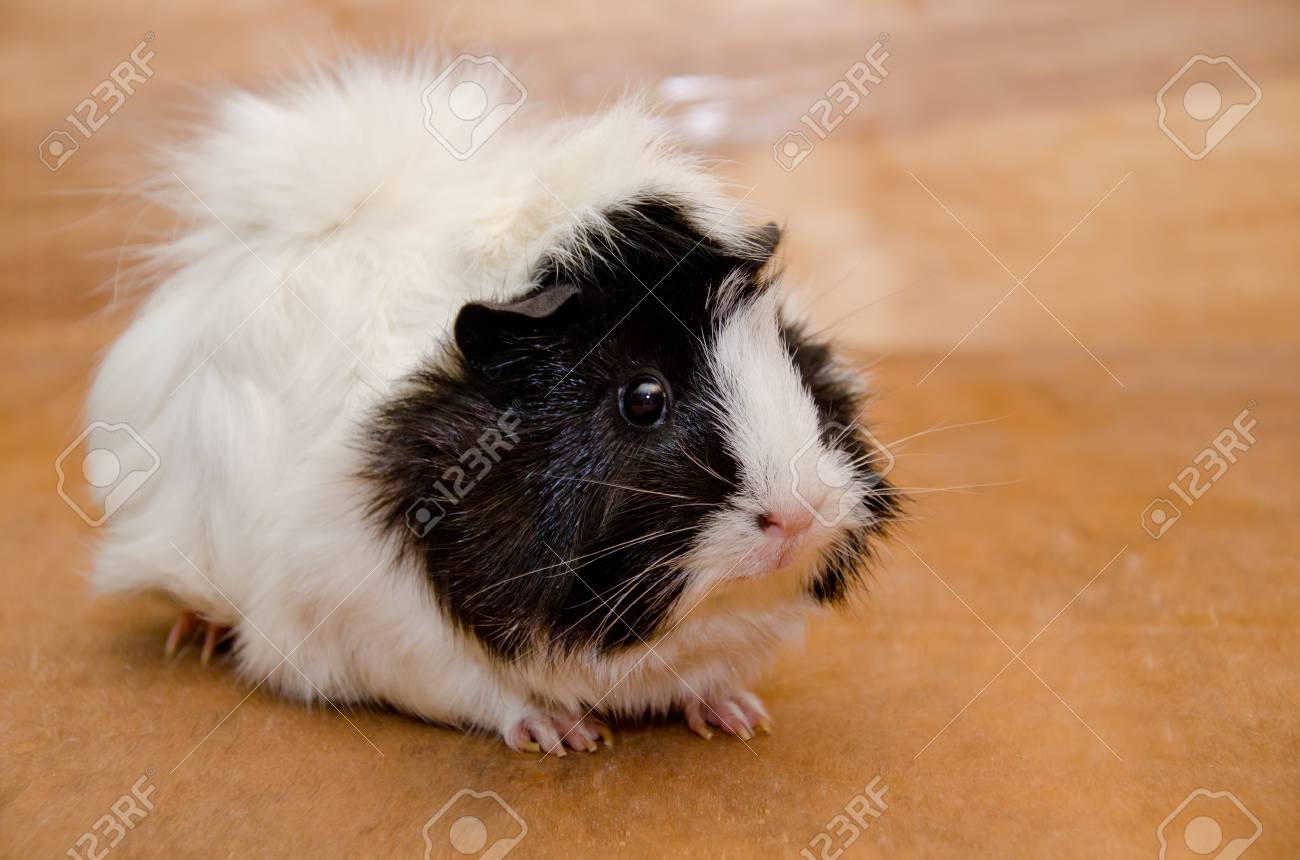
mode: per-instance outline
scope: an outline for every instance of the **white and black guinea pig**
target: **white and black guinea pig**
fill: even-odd
[[[177,212],[177,229],[141,263],[156,285],[99,368],[87,406],[90,419],[128,423],[158,454],[162,466],[107,522],[92,577],[101,592],[163,591],[183,608],[166,650],[200,636],[204,661],[227,638],[241,677],[300,700],[386,704],[434,722],[498,733],[517,751],[595,750],[613,720],[679,713],[703,737],[718,729],[748,739],[770,719],[753,686],[780,643],[800,636],[808,615],[849,595],[898,506],[868,435],[857,429],[863,404],[855,376],[784,314],[772,260],[779,232],[748,221],[700,161],[683,153],[639,102],[626,101],[590,120],[537,123],[515,115],[470,158],[455,157],[426,130],[422,94],[439,69],[433,61],[349,60],[263,94],[238,92],[218,98],[210,121],[175,147],[148,196]]]

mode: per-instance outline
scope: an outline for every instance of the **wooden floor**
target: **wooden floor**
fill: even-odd
[[[1300,467],[1300,167],[1300,9],[1293,2],[801,3],[516,4],[317,3],[153,4],[13,1],[0,14],[0,70],[8,84],[0,118],[0,356],[3,360],[0,618],[0,857],[88,856],[83,832],[114,833],[113,809],[141,778],[155,789],[113,856],[421,856],[426,823],[463,789],[495,792],[527,825],[516,856],[836,856],[869,786],[888,786],[885,809],[843,856],[1159,856],[1162,825],[1172,857],[1250,839],[1244,857],[1300,857],[1300,575],[1296,529]],[[130,312],[115,278],[131,249],[170,222],[125,196],[147,144],[229,81],[252,84],[315,52],[421,45],[426,38],[504,58],[538,104],[559,116],[592,109],[631,83],[660,94],[681,131],[711,155],[758,211],[786,224],[789,290],[875,370],[880,438],[897,450],[897,481],[915,488],[983,487],[918,494],[914,520],[890,547],[870,594],[852,613],[827,619],[763,687],[778,731],[751,744],[699,740],[679,726],[622,727],[614,751],[540,762],[508,753],[496,739],[466,737],[383,712],[306,711],[240,685],[227,667],[161,657],[171,609],[159,603],[92,601],[82,580],[95,536],[56,495],[53,460],[79,432],[87,372]],[[1157,94],[1194,54],[1231,57],[1249,82],[1216,63],[1226,101],[1254,106],[1204,159],[1191,159],[1157,124]],[[38,146],[148,34],[156,73],[55,172],[42,167]],[[800,119],[879,41],[887,74],[824,140]],[[431,827],[432,856],[451,856],[446,815],[474,815],[493,839],[518,833],[516,820],[491,799],[463,797]],[[1210,484],[1203,454],[1237,420],[1258,440]],[[1182,79],[1167,92],[1168,124],[1199,147]],[[814,148],[788,173],[772,150],[788,131],[801,131]],[[1189,481],[1209,488],[1187,504]]]

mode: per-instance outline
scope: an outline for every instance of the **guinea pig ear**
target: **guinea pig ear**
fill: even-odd
[[[556,283],[517,301],[501,303],[471,302],[460,309],[454,327],[455,342],[470,365],[480,369],[492,368],[506,343],[519,337],[547,331],[557,332],[577,317],[579,288],[569,283]]]
[[[774,222],[769,223],[753,232],[753,241],[761,250],[761,258],[765,260],[771,257],[776,251],[782,236],[781,228]]]

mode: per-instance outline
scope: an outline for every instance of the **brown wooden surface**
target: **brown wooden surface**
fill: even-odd
[[[1232,791],[1264,827],[1243,857],[1300,856],[1300,575],[1297,571],[1300,257],[1300,10],[1292,2],[957,4],[738,3],[582,4],[42,3],[13,0],[1,10],[0,314],[3,589],[0,604],[0,857],[62,856],[148,769],[156,805],[113,856],[421,855],[424,822],[461,788],[497,791],[529,824],[515,856],[795,855],[879,772],[890,808],[844,856],[1157,856],[1159,823],[1196,788]],[[57,497],[52,461],[79,431],[87,371],[124,319],[105,312],[121,253],[170,222],[111,191],[129,185],[144,144],[225,80],[254,82],[313,52],[419,43],[426,37],[502,57],[555,114],[588,110],[630,82],[691,94],[672,111],[761,211],[785,223],[791,289],[866,362],[878,360],[880,437],[889,442],[946,422],[998,421],[919,437],[899,447],[898,481],[917,488],[1013,482],[972,492],[924,493],[860,608],[822,623],[763,689],[778,729],[747,748],[720,738],[705,744],[679,726],[623,727],[613,752],[540,762],[508,753],[497,739],[462,736],[381,711],[349,713],[358,733],[335,711],[308,711],[247,690],[228,671],[161,657],[171,610],[160,603],[91,601],[82,580],[94,536]],[[1156,128],[1156,91],[1194,53],[1231,56],[1262,88],[1262,101],[1206,159],[1189,160]],[[36,145],[150,31],[158,73],[56,173],[40,166]],[[890,77],[791,174],[774,165],[770,147],[885,32]],[[1158,541],[1143,531],[1141,511],[1250,403],[1259,441]]]

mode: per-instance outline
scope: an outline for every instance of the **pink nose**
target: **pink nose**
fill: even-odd
[[[760,529],[766,533],[789,538],[794,537],[808,530],[811,524],[812,517],[808,511],[801,508],[796,510],[789,510],[778,513],[770,512],[757,515],[757,523]]]

